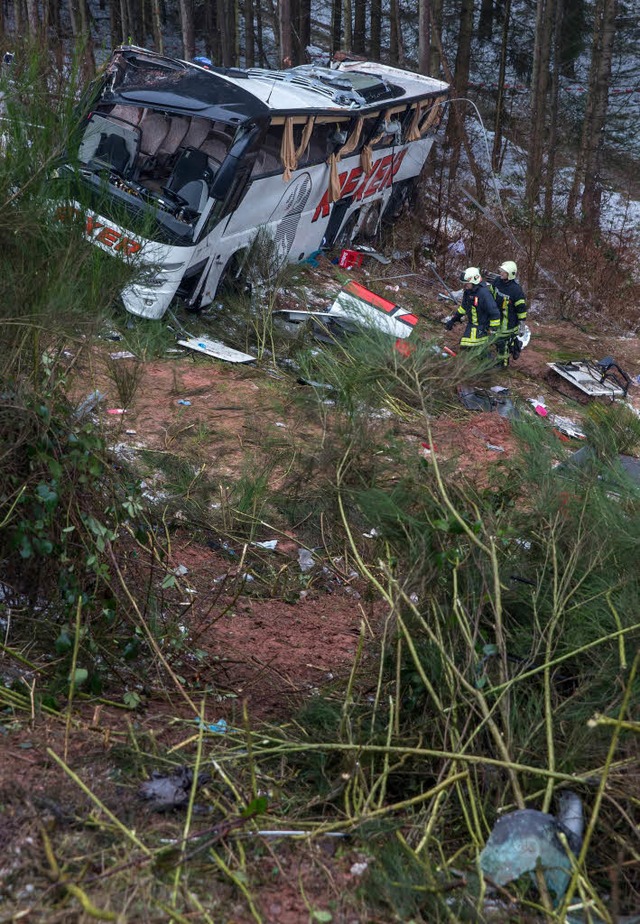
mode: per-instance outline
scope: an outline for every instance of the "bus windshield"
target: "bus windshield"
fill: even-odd
[[[153,235],[160,240],[182,242],[195,241],[214,204],[214,180],[236,135],[236,126],[198,117],[180,115],[121,104],[89,113],[77,151],[77,160],[84,183],[99,196],[102,210],[121,212],[123,207],[132,217],[137,213],[148,222],[151,216],[157,230]]]

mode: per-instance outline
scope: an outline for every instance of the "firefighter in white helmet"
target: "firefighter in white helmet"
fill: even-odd
[[[461,348],[471,348],[480,347],[488,343],[489,335],[499,332],[500,322],[500,312],[495,299],[487,283],[483,281],[479,268],[475,267],[469,267],[461,274],[460,279],[463,284],[464,290],[461,302],[456,313],[445,324],[447,330],[451,330],[456,323],[466,320],[467,324],[460,342]]]
[[[499,337],[497,344],[499,363],[508,367],[510,354],[516,359],[519,354],[518,332],[523,329],[527,314],[527,306],[524,291],[516,279],[517,273],[517,266],[514,261],[508,260],[500,265],[498,277],[493,281],[492,290],[501,313],[501,319]]]

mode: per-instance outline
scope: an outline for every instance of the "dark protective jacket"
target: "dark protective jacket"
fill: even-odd
[[[489,333],[498,333],[500,326],[500,312],[495,299],[487,283],[482,280],[478,285],[464,291],[461,304],[457,309],[458,319],[467,321],[467,326],[459,344],[464,347],[477,346],[487,342]]]
[[[524,292],[517,280],[503,280],[500,276],[493,282],[492,289],[501,312],[501,333],[513,333],[518,327],[519,323],[524,321],[527,316],[527,306]]]

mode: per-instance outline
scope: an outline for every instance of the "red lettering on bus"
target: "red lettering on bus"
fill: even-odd
[[[406,153],[407,148],[394,155],[388,154],[376,161],[369,172],[364,176],[361,167],[355,167],[348,173],[341,173],[339,177],[340,187],[339,199],[352,194],[354,201],[358,201],[375,193],[382,191],[392,184],[393,178],[398,171]],[[320,217],[325,218],[329,216],[331,204],[329,188],[324,194],[313,215],[312,222],[317,221]]]
[[[377,191],[380,184],[387,170],[393,159],[392,155],[387,155],[377,162],[377,168],[368,182],[363,193],[363,198],[368,197]]]
[[[122,251],[127,255],[132,255],[140,251],[141,245],[133,239],[123,236],[119,243],[113,248],[117,251]]]
[[[117,241],[121,239],[121,234],[113,229],[106,226],[96,235],[96,240],[110,247],[117,243]]]

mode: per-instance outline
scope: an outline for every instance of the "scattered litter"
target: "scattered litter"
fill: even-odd
[[[116,342],[123,340],[122,336],[119,332],[115,331],[108,331],[101,335],[103,340],[104,339]]]
[[[556,415],[550,415],[549,419],[556,429],[567,436],[578,439],[582,439],[586,438],[586,434],[582,430],[575,422],[568,418]]]
[[[410,594],[409,599],[412,604],[417,605],[419,602],[419,595],[414,592]]]
[[[410,250],[403,251],[395,250],[392,253],[392,260],[397,261],[404,259],[412,255]]]
[[[358,253],[364,254],[371,257],[384,265],[387,265],[391,263],[391,259],[381,254],[372,247],[364,244],[359,244],[353,249]]]
[[[310,264],[312,267],[317,268],[319,264],[319,258],[321,255],[321,250],[315,250],[308,256],[304,262]]]
[[[277,421],[279,422],[275,422],[275,426],[281,428],[287,428],[287,424],[283,423],[285,422]]]
[[[255,357],[229,347],[219,341],[215,341],[204,337],[198,338],[189,336],[185,339],[177,340],[178,344],[194,351],[203,353],[218,359],[234,363],[246,363],[255,361]]]
[[[559,836],[565,835],[571,854],[579,855],[583,837],[583,812],[581,798],[575,793],[568,790],[560,794],[558,817],[531,809],[523,809],[511,812],[498,819],[480,856],[480,866],[483,873],[499,886],[503,886],[528,872],[535,884],[535,870],[541,866],[548,890],[554,894],[556,907],[564,895],[571,877],[572,863],[568,853]]]
[[[486,443],[487,448],[492,451],[500,452],[504,452],[505,451],[504,447],[497,445],[495,445],[490,443]]]
[[[602,396],[608,396],[612,398],[626,396],[631,379],[615,362],[611,357],[607,357],[597,362],[588,360],[564,363],[547,363],[548,367],[554,371],[581,391],[593,397]]]
[[[390,291],[397,292],[400,290],[400,286],[396,284],[397,285],[385,285],[385,289]]]
[[[188,407],[191,406],[191,401],[186,399],[179,399],[177,402],[178,405],[184,406]]]
[[[511,399],[511,398],[481,389],[464,387],[459,388],[460,399],[465,407],[470,410],[488,412],[496,411],[500,417],[514,419],[520,419],[520,412]]]
[[[174,773],[167,775],[154,771],[151,780],[142,784],[139,789],[139,797],[149,801],[154,811],[164,812],[187,806],[193,782],[193,773],[190,768],[181,767]],[[203,773],[198,776],[197,785],[204,785],[210,778],[209,774]]]
[[[79,420],[91,413],[99,403],[103,401],[106,396],[98,390],[94,390],[77,406],[74,417]]]
[[[106,410],[109,415],[122,415],[126,413],[126,409],[120,408],[111,408]]]
[[[368,532],[366,532],[362,534],[364,538],[374,538],[378,536],[379,535],[378,531],[374,528],[373,528]]]
[[[365,861],[361,862],[357,862],[352,865],[350,869],[350,874],[356,876],[360,876],[364,874],[368,868],[368,862]]]
[[[110,353],[109,355],[112,360],[129,359],[134,359],[136,358],[135,354],[129,351],[120,351],[118,352]]]
[[[506,394],[509,392],[509,388],[505,386],[499,385],[495,385],[490,388],[490,391],[497,394]]]
[[[527,399],[529,403],[533,406],[535,413],[542,417],[548,417],[548,411],[546,405],[545,400],[543,396],[539,396],[536,398],[531,398]]]
[[[278,543],[278,539],[272,539],[274,540],[269,540],[257,542],[252,542],[251,545],[261,548],[271,550],[276,550]]]
[[[338,260],[338,264],[341,268],[348,269],[362,265],[363,259],[363,255],[353,250],[343,249]]]
[[[125,431],[125,435],[133,436],[131,435],[137,435],[137,431],[133,429],[128,429],[126,430]]]
[[[348,837],[349,834],[342,832],[335,832],[329,831],[319,832],[291,829],[285,829],[281,830],[260,830],[253,832],[247,832],[251,836],[276,837],[297,837],[308,836],[319,837],[317,836],[339,838]]]
[[[421,442],[420,454],[424,459],[429,459],[436,450],[435,445],[429,444],[425,442]]]
[[[183,576],[187,574],[189,569],[184,565],[182,564],[180,565],[179,565],[175,568],[173,573],[177,576]]]
[[[307,573],[314,567],[315,563],[312,553],[306,549],[300,548],[298,551],[298,561],[300,569],[303,573]]]
[[[228,725],[226,720],[223,717],[212,724],[205,724],[205,729],[214,734],[225,735],[228,730]],[[196,724],[201,726],[202,722],[200,717],[196,717]]]

